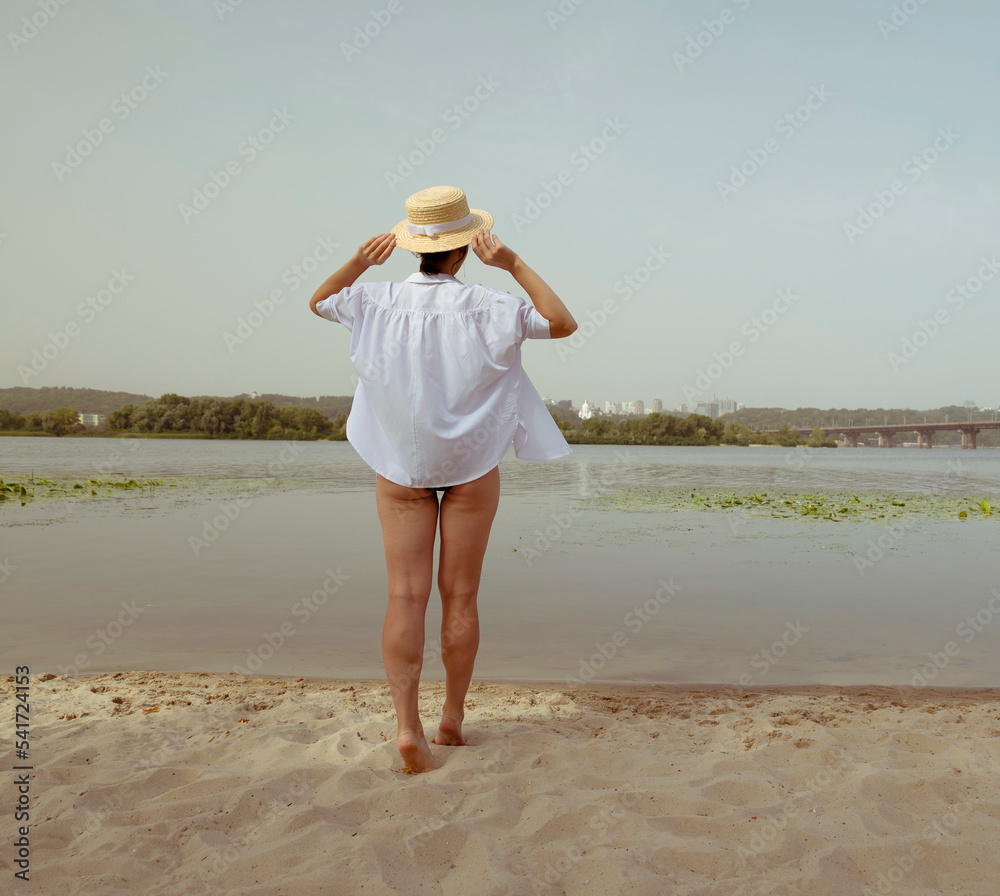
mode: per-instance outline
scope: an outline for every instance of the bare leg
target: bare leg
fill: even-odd
[[[378,476],[376,488],[376,502],[382,527],[388,577],[388,602],[382,637],[383,662],[397,717],[397,742],[399,751],[407,768],[415,772],[428,771],[437,766],[428,746],[418,714],[418,689],[423,657],[425,613],[433,579],[433,552],[438,516],[438,501],[435,493],[398,485]]]
[[[452,488],[442,498],[440,512],[441,543],[438,582],[443,614],[441,634],[442,658],[446,673],[446,693],[440,726],[433,742],[443,745],[465,745],[462,729],[465,699],[470,684],[479,643],[479,626],[477,598],[484,555],[499,499],[500,481],[498,467],[478,479]]]

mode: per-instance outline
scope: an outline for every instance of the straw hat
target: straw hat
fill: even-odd
[[[425,253],[447,251],[469,244],[477,231],[492,229],[493,217],[482,210],[470,209],[464,191],[450,186],[438,186],[426,189],[412,195],[406,201],[407,218],[393,228],[397,245],[412,252]]]

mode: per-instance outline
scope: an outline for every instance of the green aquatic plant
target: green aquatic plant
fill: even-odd
[[[0,478],[0,503],[5,502],[13,498],[18,498],[23,506],[30,498],[28,491],[23,484],[6,482]]]
[[[992,515],[992,504],[987,500],[984,500],[977,502],[976,506],[971,506],[968,509],[974,512],[978,510],[985,517]],[[966,510],[962,510],[958,515],[960,519],[968,519],[968,513]]]
[[[18,499],[22,507],[31,500],[59,497],[73,497],[87,499],[100,496],[98,488],[104,489],[107,496],[119,491],[131,491],[136,490],[153,498],[157,486],[161,486],[163,482],[150,478],[139,480],[122,478],[118,480],[104,480],[90,477],[86,482],[61,483],[57,481],[35,476],[33,471],[31,474],[22,474],[18,481],[10,482],[0,479],[0,502],[6,501],[13,497]]]
[[[631,488],[599,496],[591,499],[602,506],[648,512],[719,511],[747,516],[822,520],[832,522],[909,517],[937,518],[941,519],[968,518],[970,498],[950,495],[917,494],[897,495],[880,493],[858,494],[791,493],[773,494],[757,492],[741,493],[702,492],[695,488],[681,489]],[[983,518],[993,516],[989,500],[977,500],[971,510],[980,511]]]

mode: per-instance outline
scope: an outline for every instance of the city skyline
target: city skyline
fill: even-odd
[[[720,399],[716,397],[693,407],[687,407],[682,403],[672,406],[665,405],[660,398],[653,398],[648,406],[643,399],[613,401],[609,399],[602,402],[592,401],[586,397],[578,401],[545,395],[542,400],[547,404],[578,411],[586,401],[591,407],[604,413],[612,413],[622,416],[637,413],[627,409],[637,404],[642,406],[642,414],[655,413],[673,414],[703,413],[699,406],[717,404],[722,406],[719,415],[739,410],[773,410],[787,412],[799,410],[846,411],[850,412],[862,410],[873,411],[886,410],[921,413],[946,407],[953,407],[976,412],[997,412],[1000,404],[985,404],[969,399],[936,406],[896,405],[889,407],[878,407],[867,405],[851,408],[843,404],[823,407],[815,404],[798,405],[794,407],[748,405],[730,398]],[[253,400],[268,400],[279,403],[283,397],[298,402],[331,398],[340,400],[352,398],[350,393],[335,395],[286,395],[279,393],[267,393],[256,390],[245,390],[241,392],[226,395],[216,394],[202,394],[185,396],[189,398],[214,397],[224,399],[244,397]],[[155,400],[161,396],[108,390],[106,394],[132,395],[145,400]],[[104,390],[91,390],[86,387],[54,386],[39,389],[79,389],[87,392]],[[80,403],[75,399],[65,399],[69,404]],[[89,413],[74,407],[82,416]],[[0,396],[0,408],[4,408],[4,400]],[[25,387],[31,392],[37,387]],[[16,390],[21,387],[11,387]]]
[[[672,407],[664,405],[661,399],[655,399],[647,406],[644,400],[591,402],[587,397],[576,403],[571,399],[554,399],[545,395],[543,400],[548,404],[580,412],[585,402],[595,414],[623,416],[636,416],[653,413],[674,414],[700,414],[714,418],[741,410],[773,410],[785,412],[793,412],[799,410],[820,410],[824,411],[887,410],[922,413],[944,407],[956,407],[975,412],[996,412],[1000,405],[980,404],[972,400],[951,403],[934,407],[915,407],[908,405],[901,405],[890,408],[879,408],[868,406],[849,408],[845,405],[822,407],[815,405],[799,405],[793,408],[776,406],[752,406],[729,398],[723,399],[714,398],[699,403],[691,408],[681,403]],[[641,406],[641,410],[633,410],[636,405]],[[662,407],[655,407],[658,401]]]

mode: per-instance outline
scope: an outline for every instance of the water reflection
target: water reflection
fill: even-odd
[[[948,449],[849,449],[713,448],[580,445],[566,458],[548,462],[519,462],[510,451],[500,466],[506,493],[528,493],[542,489],[567,497],[580,497],[627,486],[735,491],[773,490],[803,492],[858,491],[921,492],[943,494],[995,494],[1000,484],[1000,451]],[[122,475],[135,478],[206,477],[216,479],[292,479],[349,490],[373,488],[374,475],[348,443],[191,440],[1,438],[0,443],[0,474],[8,477],[35,472],[48,478]]]

